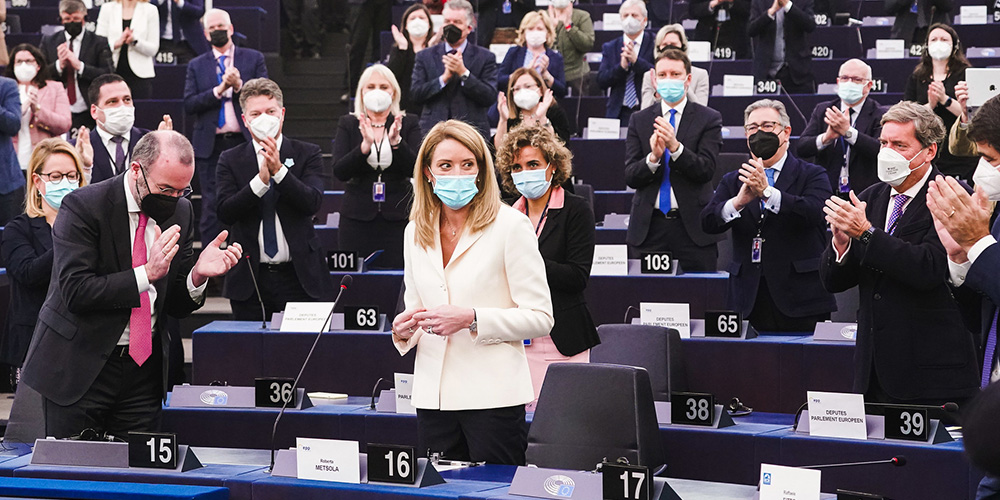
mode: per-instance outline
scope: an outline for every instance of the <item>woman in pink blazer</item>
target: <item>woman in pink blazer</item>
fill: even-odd
[[[26,169],[35,144],[44,139],[65,134],[71,127],[71,115],[67,93],[62,83],[58,81],[47,81],[46,59],[37,48],[29,44],[19,44],[10,51],[10,62],[5,69],[5,76],[16,80],[20,91],[21,107],[21,127],[19,133],[13,137],[13,143],[22,171]]]

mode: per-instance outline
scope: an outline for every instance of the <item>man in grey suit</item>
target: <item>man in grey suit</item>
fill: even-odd
[[[175,131],[150,132],[136,143],[127,173],[74,191],[64,199],[52,233],[54,258],[51,280],[22,372],[22,382],[44,396],[45,435],[63,439],[89,429],[121,437],[130,431],[156,431],[166,385],[169,333],[166,327],[166,316],[183,317],[202,305],[207,278],[224,274],[239,261],[242,249],[238,243],[219,249],[228,235],[225,230],[195,259],[192,247],[194,219],[191,203],[185,198],[194,169],[194,153],[188,140]]]
[[[412,77],[411,98],[414,103],[424,106],[420,119],[420,126],[423,131],[429,131],[436,123],[450,119],[460,119],[476,127],[485,138],[489,138],[490,124],[487,117],[487,111],[497,98],[497,68],[495,55],[488,50],[467,41],[474,26],[473,8],[467,0],[450,0],[443,9],[444,26],[442,32],[443,43],[419,52],[416,57]]]

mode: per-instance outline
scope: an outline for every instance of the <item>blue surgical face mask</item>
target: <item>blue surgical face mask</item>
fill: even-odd
[[[79,187],[79,180],[73,182],[63,177],[59,182],[45,181],[45,193],[43,196],[44,200],[53,208],[57,210],[61,207],[61,202],[66,195]]]
[[[852,105],[860,101],[864,96],[864,85],[859,84],[852,82],[838,82],[837,95],[846,103]]]
[[[444,176],[435,176],[434,191],[443,204],[454,210],[458,210],[466,206],[478,192],[476,185],[477,175],[448,175]]]
[[[516,188],[525,198],[533,200],[540,198],[546,194],[551,185],[551,181],[546,179],[546,175],[548,168],[548,164],[545,169],[527,170],[525,169],[519,172],[512,172],[511,176]]]
[[[685,96],[685,80],[665,79],[659,79],[656,86],[657,92],[664,101],[668,103],[673,103],[678,102]]]

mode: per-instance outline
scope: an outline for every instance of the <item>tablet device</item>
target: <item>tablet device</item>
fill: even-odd
[[[967,105],[970,107],[975,107],[982,106],[986,101],[1000,93],[1000,68],[968,68],[966,71],[966,79],[969,89],[969,99]]]

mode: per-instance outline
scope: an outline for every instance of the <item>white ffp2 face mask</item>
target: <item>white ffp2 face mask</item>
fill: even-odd
[[[109,133],[115,136],[124,136],[129,133],[134,124],[134,117],[135,107],[127,105],[123,105],[118,107],[102,108],[105,118],[103,124],[103,128]]]
[[[282,121],[277,117],[266,113],[260,115],[250,122],[249,126],[250,130],[254,137],[261,141],[267,137],[276,138]]]
[[[392,95],[380,89],[373,89],[364,93],[362,98],[365,108],[374,113],[380,113],[388,109],[392,103]]]
[[[900,186],[911,172],[923,166],[923,164],[911,169],[910,164],[915,157],[921,153],[923,149],[917,152],[912,158],[908,159],[894,149],[888,147],[884,147],[879,151],[877,159],[877,171],[879,179],[893,187]]]
[[[990,201],[1000,201],[1000,172],[999,167],[991,165],[984,157],[980,157],[979,163],[973,177],[973,181],[976,186],[980,186],[988,197]]]

